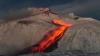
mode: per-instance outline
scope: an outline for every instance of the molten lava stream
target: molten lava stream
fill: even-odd
[[[48,47],[60,39],[63,36],[63,34],[68,27],[71,26],[71,24],[66,24],[62,22],[57,20],[53,20],[54,23],[56,24],[62,25],[56,29],[53,30],[51,33],[47,34],[47,37],[45,39],[41,40],[37,45],[38,45],[32,48],[32,49],[30,53],[34,53],[34,52],[42,52],[45,51]],[[51,34],[52,33],[52,34]]]

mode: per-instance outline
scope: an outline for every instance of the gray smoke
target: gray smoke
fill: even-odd
[[[75,15],[86,17],[90,17],[94,18],[99,19],[99,17],[100,13],[97,11],[100,11],[100,6],[99,8],[100,2],[100,0],[89,0],[85,1],[87,0],[79,2],[81,1],[79,0],[74,0],[76,1],[69,3],[65,4],[55,5],[48,8],[50,8],[54,11],[60,14],[67,15],[65,14],[71,13],[75,13]]]
[[[15,10],[10,10],[7,12],[0,12],[0,19],[3,20],[9,20],[22,18],[29,17],[31,14],[33,10],[32,8],[23,8],[25,9]]]

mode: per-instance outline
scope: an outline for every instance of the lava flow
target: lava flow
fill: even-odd
[[[61,26],[59,26],[59,27],[55,29],[50,33],[46,34],[46,37],[41,40],[41,41],[37,43],[37,45],[33,47],[30,53],[41,52],[45,51],[47,48],[60,39],[63,35],[63,34],[68,27],[73,25],[69,24],[67,24],[62,22],[58,20],[53,20],[53,23]]]

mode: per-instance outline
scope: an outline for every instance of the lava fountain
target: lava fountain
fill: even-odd
[[[63,35],[66,29],[70,26],[73,26],[71,24],[67,24],[61,21],[57,20],[53,20],[53,23],[59,25],[59,27],[53,30],[52,31],[52,32],[46,34],[46,35],[41,41],[40,39],[40,43],[39,41],[31,50],[30,53],[41,52],[43,52],[54,43],[58,41]]]

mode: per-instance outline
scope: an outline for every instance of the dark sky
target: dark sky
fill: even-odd
[[[20,10],[24,8],[35,7],[39,8],[40,7],[47,7],[56,12],[57,13],[66,15],[66,14],[74,12],[72,13],[75,13],[75,15],[85,17],[90,17],[94,18],[98,20],[100,20],[100,16],[99,18],[100,14],[100,0],[0,0],[0,15],[2,14],[6,14],[7,15],[6,13],[10,13],[8,12],[12,10],[15,11],[13,10],[17,11],[15,10]],[[2,19],[2,16],[0,16],[1,17]]]
[[[0,7],[1,9],[0,10],[4,10],[7,9],[5,10],[9,9],[7,10],[12,9],[18,9],[32,7],[48,7],[57,5],[62,4],[64,4],[69,3],[74,1],[72,0],[66,0],[68,1],[64,0],[63,1],[61,0],[0,0]]]

